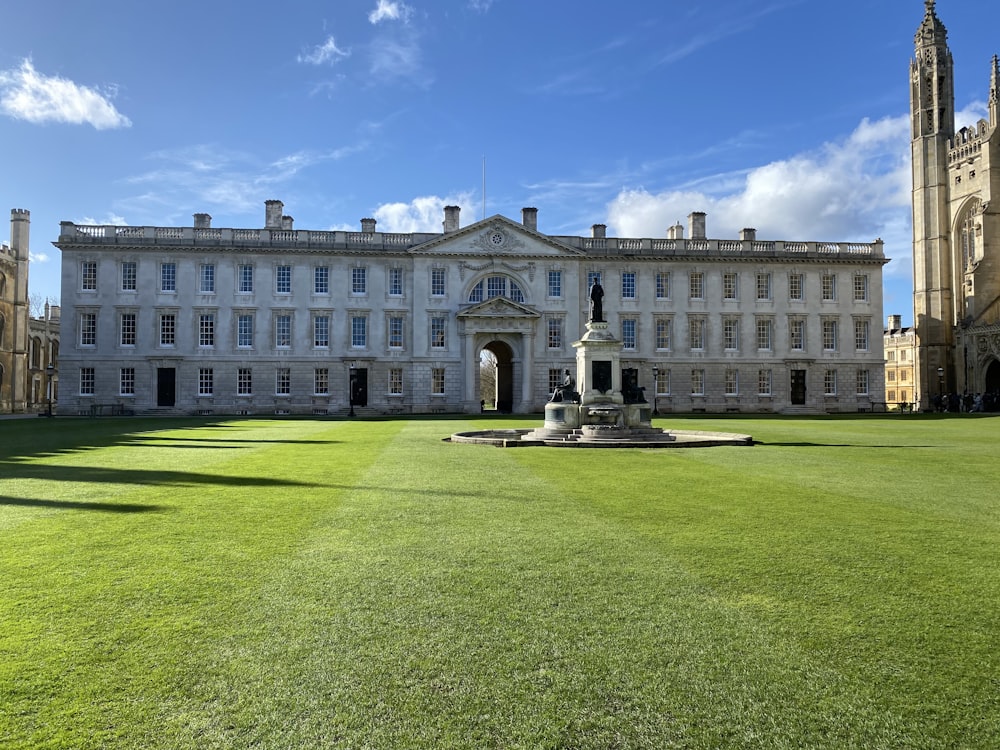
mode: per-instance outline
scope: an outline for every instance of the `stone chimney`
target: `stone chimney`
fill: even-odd
[[[756,228],[743,228],[740,233],[740,240],[752,242],[756,240]]]
[[[460,225],[459,222],[460,206],[444,206],[444,216],[443,229],[444,233],[448,233],[458,231]]]
[[[526,207],[521,210],[522,218],[522,222],[523,226],[532,231],[537,231],[537,220],[538,208]]]
[[[889,331],[900,330],[902,327],[901,322],[902,318],[901,315],[889,315],[888,318],[888,327],[887,325]]]
[[[196,213],[193,215],[194,221],[194,228],[199,229],[206,229],[211,227],[211,215],[204,213]]]
[[[703,212],[692,212],[688,217],[690,238],[693,240],[706,239],[706,214]]]
[[[593,224],[591,230],[592,228],[592,238],[598,239],[602,239],[606,238],[606,231],[607,227],[603,224]]]
[[[265,216],[265,228],[270,229],[281,229],[281,219],[283,212],[283,203],[279,200],[268,200],[264,202],[266,207]]]
[[[281,215],[281,228],[284,230],[292,230],[294,221],[293,217],[289,215]]]
[[[684,240],[684,227],[679,221],[675,224],[667,229],[667,239],[674,240]]]
[[[376,220],[373,218],[361,218],[361,229],[362,233],[369,234],[374,234],[376,231]]]

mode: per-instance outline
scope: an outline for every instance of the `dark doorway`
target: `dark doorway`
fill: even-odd
[[[350,406],[367,406],[368,400],[368,372],[367,368],[353,368],[350,372]]]
[[[157,368],[157,406],[162,407],[174,407],[176,398],[176,368]]]
[[[509,345],[500,341],[492,341],[482,348],[491,352],[496,363],[487,366],[495,368],[491,374],[483,371],[483,363],[486,358],[476,359],[481,368],[479,380],[481,399],[486,402],[487,407],[494,402],[496,410],[501,413],[513,413],[513,351]]]
[[[1000,362],[994,359],[986,370],[984,387],[985,393],[995,393],[1000,392]]]
[[[791,375],[790,386],[790,399],[792,405],[806,405],[806,370],[792,370],[790,374]]]

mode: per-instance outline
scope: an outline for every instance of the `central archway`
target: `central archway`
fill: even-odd
[[[987,368],[985,374],[984,391],[987,393],[993,393],[1000,392],[1000,363],[995,358]]]
[[[496,411],[500,413],[511,413],[513,409],[514,392],[513,383],[513,351],[509,344],[498,340],[492,340],[481,348],[491,353],[495,359],[495,370],[491,383],[489,378],[484,376],[481,367],[479,380],[481,399],[486,402],[495,404]],[[491,389],[493,393],[487,393],[484,389],[484,384],[487,389]]]

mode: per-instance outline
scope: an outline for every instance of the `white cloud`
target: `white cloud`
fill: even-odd
[[[822,149],[751,169],[734,186],[733,175],[719,175],[711,181],[654,194],[640,188],[621,190],[608,207],[608,223],[618,236],[663,237],[667,227],[679,221],[686,225],[685,217],[694,210],[708,213],[708,235],[714,238],[735,238],[742,227],[757,227],[760,239],[799,241],[885,241],[886,254],[893,259],[886,275],[909,274],[911,252],[909,118],[904,116],[873,121],[864,120],[844,142],[826,144]]]
[[[427,88],[433,80],[429,72],[424,70],[422,63],[422,51],[415,38],[400,40],[383,38],[372,44],[371,75],[382,80],[398,78],[408,79],[419,86]]]
[[[320,65],[328,63],[333,64],[351,55],[350,50],[343,50],[338,47],[333,36],[328,36],[326,40],[321,44],[314,47],[312,51],[303,53],[297,56],[297,62],[304,63],[315,65]]]
[[[29,261],[33,263],[45,263],[49,261],[50,257],[47,253],[37,253],[29,250]]]
[[[487,13],[495,0],[469,0],[468,7],[473,10],[482,13]]]
[[[419,197],[408,203],[397,202],[378,205],[372,216],[377,220],[379,231],[406,233],[414,232],[441,233],[444,216],[444,207],[448,205],[458,205],[467,215],[465,225],[476,219],[468,220],[468,214],[473,208],[473,197],[471,193],[461,193],[450,197],[429,196]]]
[[[128,223],[124,217],[111,212],[109,212],[103,220],[97,220],[91,217],[86,217],[73,223],[80,225],[113,226],[128,226]]]
[[[383,21],[401,21],[406,22],[412,14],[413,9],[405,4],[394,0],[377,0],[377,4],[375,9],[369,13],[368,20],[373,24],[377,24]]]
[[[105,94],[96,89],[79,85],[68,79],[56,76],[47,76],[37,72],[30,59],[25,59],[19,68],[0,71],[0,111],[11,117],[38,124],[56,122],[75,124],[88,124],[99,130],[131,126],[131,121],[117,110],[110,100],[116,93],[112,87]]]

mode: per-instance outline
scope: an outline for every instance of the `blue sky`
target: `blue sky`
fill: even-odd
[[[56,299],[59,287],[59,251],[51,246],[61,221],[190,226],[193,212],[208,212],[218,227],[258,227],[264,223],[264,200],[280,198],[299,229],[358,228],[361,217],[375,217],[381,231],[440,231],[444,204],[462,205],[462,226],[483,217],[483,161],[486,165],[486,212],[519,219],[522,206],[536,206],[540,232],[585,235],[593,223],[606,223],[611,236],[665,237],[665,228],[695,210],[708,212],[708,236],[734,239],[741,227],[756,227],[761,240],[886,241],[885,311],[912,321],[908,74],[915,32],[924,14],[924,0],[717,0],[713,2],[570,0],[349,0],[279,4],[257,0],[153,3],[113,0],[94,3],[36,0],[19,6],[0,50],[1,207],[32,211],[32,294]],[[950,32],[960,127],[984,115],[992,54],[1000,52],[1000,4],[939,0],[936,12]]]

